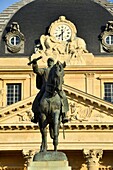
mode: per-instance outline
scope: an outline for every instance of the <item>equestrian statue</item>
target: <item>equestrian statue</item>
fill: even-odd
[[[28,65],[32,64],[33,71],[36,75],[36,85],[38,89],[40,89],[39,93],[38,93],[33,102],[32,106],[32,110],[34,114],[34,116],[31,121],[34,123],[38,123],[42,137],[42,141],[40,149],[40,152],[46,152],[47,150],[47,125],[49,125],[49,127],[50,137],[53,139],[54,151],[57,151],[58,142],[58,138],[60,125],[61,121],[64,125],[64,123],[68,122],[68,120],[66,114],[68,111],[69,110],[68,101],[66,97],[65,93],[62,88],[62,86],[64,82],[64,69],[66,65],[65,61],[63,64],[59,61],[56,62],[56,64],[54,64],[54,59],[50,57],[49,59],[48,57],[47,63],[48,67],[46,68],[39,68],[37,62],[38,60],[42,58],[43,57],[38,57],[37,59],[33,59],[32,61],[28,63]]]

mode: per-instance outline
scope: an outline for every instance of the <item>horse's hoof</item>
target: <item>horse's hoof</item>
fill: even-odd
[[[44,151],[40,150],[39,153],[42,153]]]
[[[40,150],[39,153],[46,152],[48,151],[46,150]]]

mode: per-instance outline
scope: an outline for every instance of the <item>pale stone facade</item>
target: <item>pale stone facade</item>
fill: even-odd
[[[107,56],[100,55],[97,57],[92,53],[87,50],[87,42],[78,36],[76,42],[75,35],[77,30],[76,25],[72,25],[75,34],[71,38],[71,42],[61,42],[49,41],[50,45],[45,38],[53,38],[51,31],[48,37],[44,34],[41,35],[42,40],[40,42],[43,47],[41,50],[36,46],[35,51],[31,56],[24,57],[24,55],[20,53],[21,57],[15,54],[14,57],[1,56],[0,59],[0,128],[0,169],[17,170],[26,169],[31,161],[35,152],[39,151],[41,139],[41,137],[38,126],[30,121],[33,114],[31,110],[32,103],[38,90],[36,88],[35,75],[32,70],[32,67],[27,65],[27,64],[31,59],[39,57],[41,55],[44,57],[39,61],[40,67],[45,67],[48,56],[54,57],[56,61],[59,60],[67,62],[67,66],[65,69],[64,85],[63,86],[67,96],[69,104],[69,111],[68,113],[69,123],[64,125],[65,131],[65,140],[63,137],[63,125],[61,125],[59,137],[59,141],[58,150],[63,151],[67,155],[69,162],[69,166],[71,166],[73,170],[92,170],[105,169],[109,170],[113,169],[113,104],[104,100],[105,93],[104,84],[113,82],[113,54],[111,53]],[[5,10],[0,16],[1,23],[0,34],[1,37],[7,23],[17,10],[33,1],[33,0],[26,1],[24,0],[13,5],[8,9]],[[7,84],[17,84],[21,84],[21,100],[11,105],[7,106]],[[106,2],[97,2],[112,12],[113,4]],[[48,151],[53,149],[52,141],[48,134]],[[55,26],[55,21],[52,21],[49,26]],[[72,51],[68,50],[72,41]],[[71,22],[67,18],[63,20],[67,22]],[[44,46],[46,40],[46,49],[44,49]],[[7,45],[4,45],[6,50]],[[48,49],[49,44],[50,48]]]

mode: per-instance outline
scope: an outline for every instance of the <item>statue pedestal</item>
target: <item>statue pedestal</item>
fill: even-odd
[[[61,152],[45,152],[43,153],[44,152],[35,154],[34,158],[33,159],[33,160],[28,167],[28,170],[60,170],[58,169],[63,170],[71,170],[71,167],[68,166],[68,163],[67,158],[65,154]]]

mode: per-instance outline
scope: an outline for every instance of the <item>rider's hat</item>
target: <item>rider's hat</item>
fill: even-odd
[[[47,61],[53,61],[54,63],[54,59],[51,57],[49,57]]]

